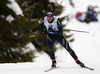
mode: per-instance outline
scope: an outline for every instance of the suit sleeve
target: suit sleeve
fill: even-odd
[[[41,31],[42,33],[44,29],[44,17],[40,22],[39,24]]]
[[[62,24],[60,19],[58,17],[57,22],[59,32],[58,30],[58,32],[62,34]]]

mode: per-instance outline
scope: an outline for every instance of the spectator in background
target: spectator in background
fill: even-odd
[[[82,17],[82,13],[81,12],[77,12],[76,17],[77,20],[81,22],[82,22],[81,15]]]
[[[97,22],[98,22],[97,16],[97,12],[94,10],[95,6],[94,8],[91,4],[90,6],[88,6],[85,19],[84,21],[87,23],[92,22],[90,21]]]

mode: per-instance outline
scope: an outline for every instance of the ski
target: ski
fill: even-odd
[[[59,66],[57,67],[51,68],[43,71],[47,72],[61,67]],[[94,69],[86,66],[82,67],[83,68],[88,69],[94,71]]]
[[[56,67],[45,70],[44,71],[46,72],[56,69],[61,67],[59,66]]]
[[[82,67],[93,71],[94,71],[94,69],[86,66]]]

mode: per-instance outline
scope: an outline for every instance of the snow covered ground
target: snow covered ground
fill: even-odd
[[[44,73],[49,74],[99,74],[100,72],[99,68],[100,70],[100,65],[99,67],[98,63],[94,65],[95,64],[88,64],[91,66],[96,70],[93,71],[83,68],[81,68],[73,64],[69,63],[59,63],[59,64],[61,67],[57,69],[47,72],[44,72],[44,70],[46,70],[50,68],[48,65],[50,64],[40,63],[19,63],[15,64],[0,64],[0,74],[46,74]]]
[[[60,46],[61,45],[57,45],[58,49],[58,50],[55,54],[57,58],[56,57],[57,61],[57,65],[62,67],[59,68],[46,73],[47,74],[99,74],[100,72],[100,41],[100,22],[96,23],[98,22],[93,22],[88,25],[86,23],[82,23],[78,22],[74,17],[69,23],[71,25],[66,26],[66,28],[71,29],[87,31],[91,32],[89,34],[81,33],[72,32],[70,33],[74,34],[75,41],[72,43],[71,44],[72,49],[75,51],[81,61],[86,65],[95,69],[94,71],[89,70],[80,68],[74,61],[67,51],[63,48],[59,48]],[[36,53],[37,59],[36,57],[35,62],[31,63],[19,63],[13,64],[15,63],[9,64],[0,64],[0,74],[45,74],[44,70],[48,69],[49,67],[50,69],[51,61],[48,55],[44,53]],[[75,3],[75,9],[74,9],[69,5],[69,1],[68,0],[64,0],[64,2],[62,4],[66,7],[64,13],[67,14],[72,13],[73,15],[78,11],[86,11],[87,6],[91,4],[92,5],[98,5],[100,8],[100,1],[98,0],[73,0]],[[98,17],[100,21],[100,14]],[[59,4],[61,0],[58,0]],[[65,14],[61,15],[64,16],[64,15]],[[100,9],[99,7],[98,9]],[[32,50],[32,47],[31,48]]]

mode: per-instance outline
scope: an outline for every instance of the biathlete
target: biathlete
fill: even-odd
[[[56,63],[55,55],[53,50],[53,46],[56,39],[67,51],[68,51],[75,61],[76,63],[82,67],[84,67],[84,64],[80,61],[75,53],[71,48],[69,45],[68,41],[66,40],[62,33],[62,25],[61,21],[58,17],[54,16],[53,12],[52,11],[48,11],[50,12],[47,12],[46,16],[41,20],[39,25],[40,25],[42,35],[43,34],[45,34],[45,30],[46,31],[44,27],[45,26],[47,30],[47,42],[49,51],[50,57],[52,61],[52,66],[51,64],[52,68],[55,67],[56,67],[57,61]]]

